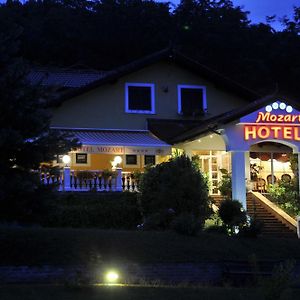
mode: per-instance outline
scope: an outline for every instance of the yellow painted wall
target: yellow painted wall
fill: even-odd
[[[70,166],[72,170],[92,170],[94,171],[107,169],[111,169],[111,163],[114,159],[115,155],[103,154],[88,154],[88,163],[86,164],[75,164],[75,153],[72,153],[71,156],[72,161]],[[123,161],[120,166],[121,166],[124,172],[131,172],[137,170],[143,171],[144,167],[145,167],[144,162],[144,157],[140,155],[137,156],[137,166],[126,166],[125,163],[125,156],[126,155],[122,156]],[[156,156],[156,163],[160,163],[169,159],[169,156]]]
[[[206,86],[208,112],[207,117],[211,117],[234,108],[239,107],[248,102],[232,94],[222,91],[213,84],[195,74],[172,63],[164,62],[159,62],[138,71],[125,76],[119,79],[114,83],[109,83],[88,92],[84,94],[66,101],[60,106],[54,109],[51,126],[81,128],[118,129],[146,129],[146,122],[147,118],[158,118],[183,119],[178,113],[177,84]],[[155,100],[156,114],[132,114],[125,113],[125,83],[155,83]]]

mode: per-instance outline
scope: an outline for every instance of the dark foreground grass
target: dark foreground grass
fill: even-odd
[[[296,239],[262,239],[231,238],[215,234],[202,234],[196,237],[182,236],[172,232],[148,232],[84,229],[79,229],[5,228],[1,227],[0,232],[0,265],[75,265],[91,263],[96,258],[105,261],[111,261],[141,263],[218,261],[223,260],[248,260],[250,255],[255,255],[257,259],[290,259],[300,259],[300,242]]]
[[[242,288],[210,288],[154,287],[118,287],[114,286],[106,287],[92,287],[90,286],[73,288],[61,286],[6,286],[4,287],[0,287],[0,299],[3,300],[58,300],[97,300],[101,299],[110,300],[168,300],[200,300],[236,300],[246,299],[249,300],[265,300],[263,291],[258,289]],[[297,296],[296,291],[288,291],[283,295],[285,299],[298,299]]]

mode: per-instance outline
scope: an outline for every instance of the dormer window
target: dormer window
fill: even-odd
[[[206,93],[206,89],[204,86],[182,85],[178,85],[178,113],[187,116],[194,116],[204,114],[207,110]]]
[[[125,112],[130,113],[151,114],[155,114],[154,88],[154,84],[140,83],[126,83],[125,88]]]

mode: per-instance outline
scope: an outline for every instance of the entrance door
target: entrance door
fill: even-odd
[[[209,183],[209,194],[213,195],[217,195],[220,194],[218,188],[219,181],[221,180],[220,175],[219,169],[220,167],[219,156],[216,151],[202,151],[202,153],[198,154],[199,158],[199,162],[201,171],[207,176]]]

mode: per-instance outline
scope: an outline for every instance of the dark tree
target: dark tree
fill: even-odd
[[[26,67],[22,59],[18,57],[18,39],[21,33],[20,28],[10,23],[0,20],[0,171],[0,219],[9,221],[15,219],[26,221],[32,221],[35,216],[34,208],[42,205],[41,200],[38,204],[37,194],[40,189],[39,176],[37,172],[41,162],[52,160],[55,154],[62,154],[69,150],[71,146],[76,146],[76,141],[71,139],[67,140],[60,134],[49,129],[50,119],[51,116],[48,109],[50,98],[50,94],[39,87],[30,85],[26,80]]]
[[[143,176],[140,189],[141,191],[141,204],[145,218],[155,214],[165,212],[170,210],[173,211],[175,216],[179,216],[183,214],[190,214],[199,220],[202,225],[211,212],[209,207],[210,203],[208,196],[208,190],[207,183],[199,169],[188,156],[184,155],[174,158],[169,161],[155,166],[146,170]]]
[[[266,23],[251,24],[247,12],[242,7],[234,6],[231,0],[183,0],[171,11],[171,3],[161,3],[150,0],[98,0],[94,1],[82,0],[33,0],[22,2],[10,0],[0,5],[0,19],[10,20],[24,29],[20,42],[20,49],[23,57],[34,63],[59,66],[83,65],[101,70],[109,70],[137,59],[171,45],[181,52],[250,88],[262,94],[272,93],[278,89],[285,94],[298,95],[299,91],[300,56],[298,55],[300,46],[300,8],[295,7],[293,19],[286,18],[282,20],[284,28],[283,32],[277,32],[271,27],[274,16],[268,17]]]

